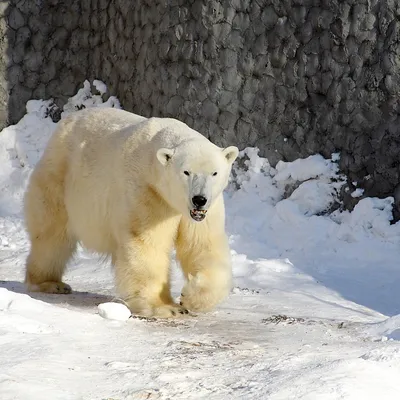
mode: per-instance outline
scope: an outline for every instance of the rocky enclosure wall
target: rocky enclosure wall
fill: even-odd
[[[279,159],[290,160],[318,152],[328,156],[337,151],[341,152],[340,167],[370,195],[393,195],[400,204],[399,172],[400,146],[400,2],[393,0],[216,0],[78,0],[12,0],[0,2],[2,42],[0,50],[5,55],[1,62],[0,110],[3,122],[16,122],[25,112],[25,102],[31,98],[55,98],[60,105],[81,86],[85,79],[102,79],[120,100],[124,108],[148,116],[171,116],[181,119],[220,145],[236,144],[241,148],[257,145],[273,164]]]

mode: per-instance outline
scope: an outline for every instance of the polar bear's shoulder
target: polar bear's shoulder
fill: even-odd
[[[151,132],[152,140],[157,147],[167,147],[169,148],[178,146],[188,142],[195,142],[199,145],[213,145],[205,136],[193,129],[183,122],[173,118],[150,118],[140,126]]]

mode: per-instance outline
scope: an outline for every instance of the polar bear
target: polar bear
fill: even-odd
[[[232,165],[238,155],[238,147],[232,146],[222,149],[182,122],[169,118],[145,118],[116,108],[91,108],[74,113],[60,121],[41,158],[31,175],[24,199],[25,222],[31,245],[30,252],[27,258],[25,282],[29,290],[50,293],[71,293],[71,287],[61,281],[66,264],[74,253],[78,242],[88,249],[110,256],[114,268],[117,291],[135,315],[166,318],[187,314],[188,310],[204,312],[211,310],[229,294],[232,282],[230,252],[225,231],[225,216],[223,192],[227,185]],[[174,248],[186,281],[181,293],[180,304],[175,304],[171,296],[169,279],[171,255]]]

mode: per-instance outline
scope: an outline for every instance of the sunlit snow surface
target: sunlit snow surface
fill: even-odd
[[[25,258],[29,247],[22,220],[21,204],[28,177],[56,125],[47,115],[51,101],[29,101],[25,117],[16,125],[6,128],[0,134],[0,400],[85,399],[256,399],[282,400],[318,399],[399,399],[400,392],[400,223],[390,225],[392,199],[362,198],[352,213],[335,211],[336,195],[344,181],[336,165],[341,154],[333,154],[331,161],[317,155],[290,163],[279,162],[274,169],[252,148],[243,150],[235,166],[230,185],[226,192],[227,231],[230,238],[235,280],[231,296],[213,312],[177,320],[156,321],[133,318],[123,321],[104,319],[99,314],[98,305],[115,300],[111,267],[99,258],[81,250],[71,264],[65,279],[75,289],[72,295],[62,296],[26,293],[23,284]],[[88,82],[66,105],[63,116],[83,106],[121,107],[114,96],[103,102],[106,85],[96,80],[93,89]],[[178,297],[183,282],[180,272],[173,264],[173,294]]]

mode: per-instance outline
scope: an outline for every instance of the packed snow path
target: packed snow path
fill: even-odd
[[[21,213],[22,196],[29,175],[56,125],[46,116],[51,102],[33,101],[28,103],[26,116],[16,125],[0,132],[0,400],[85,399],[267,399],[272,400],[329,399],[400,399],[400,266],[400,224],[389,225],[392,199],[362,199],[353,212],[326,212],[336,200],[336,192],[344,181],[337,171],[337,154],[328,161],[317,155],[291,163],[281,163],[272,169],[266,160],[258,157],[256,149],[245,149],[236,167],[232,184],[226,194],[227,230],[230,237],[234,267],[235,286],[228,300],[211,313],[172,320],[149,320],[136,318],[120,321],[101,318],[97,305],[116,300],[111,268],[108,263],[81,249],[69,269],[65,279],[75,291],[70,295],[26,294],[23,284],[25,258],[29,248]],[[101,95],[92,94],[87,81],[84,87],[71,99],[63,112],[74,112],[75,106],[119,106],[117,99],[111,97],[105,104]],[[179,270],[174,266],[173,293],[178,297],[183,280]],[[353,196],[363,195],[359,189]]]

